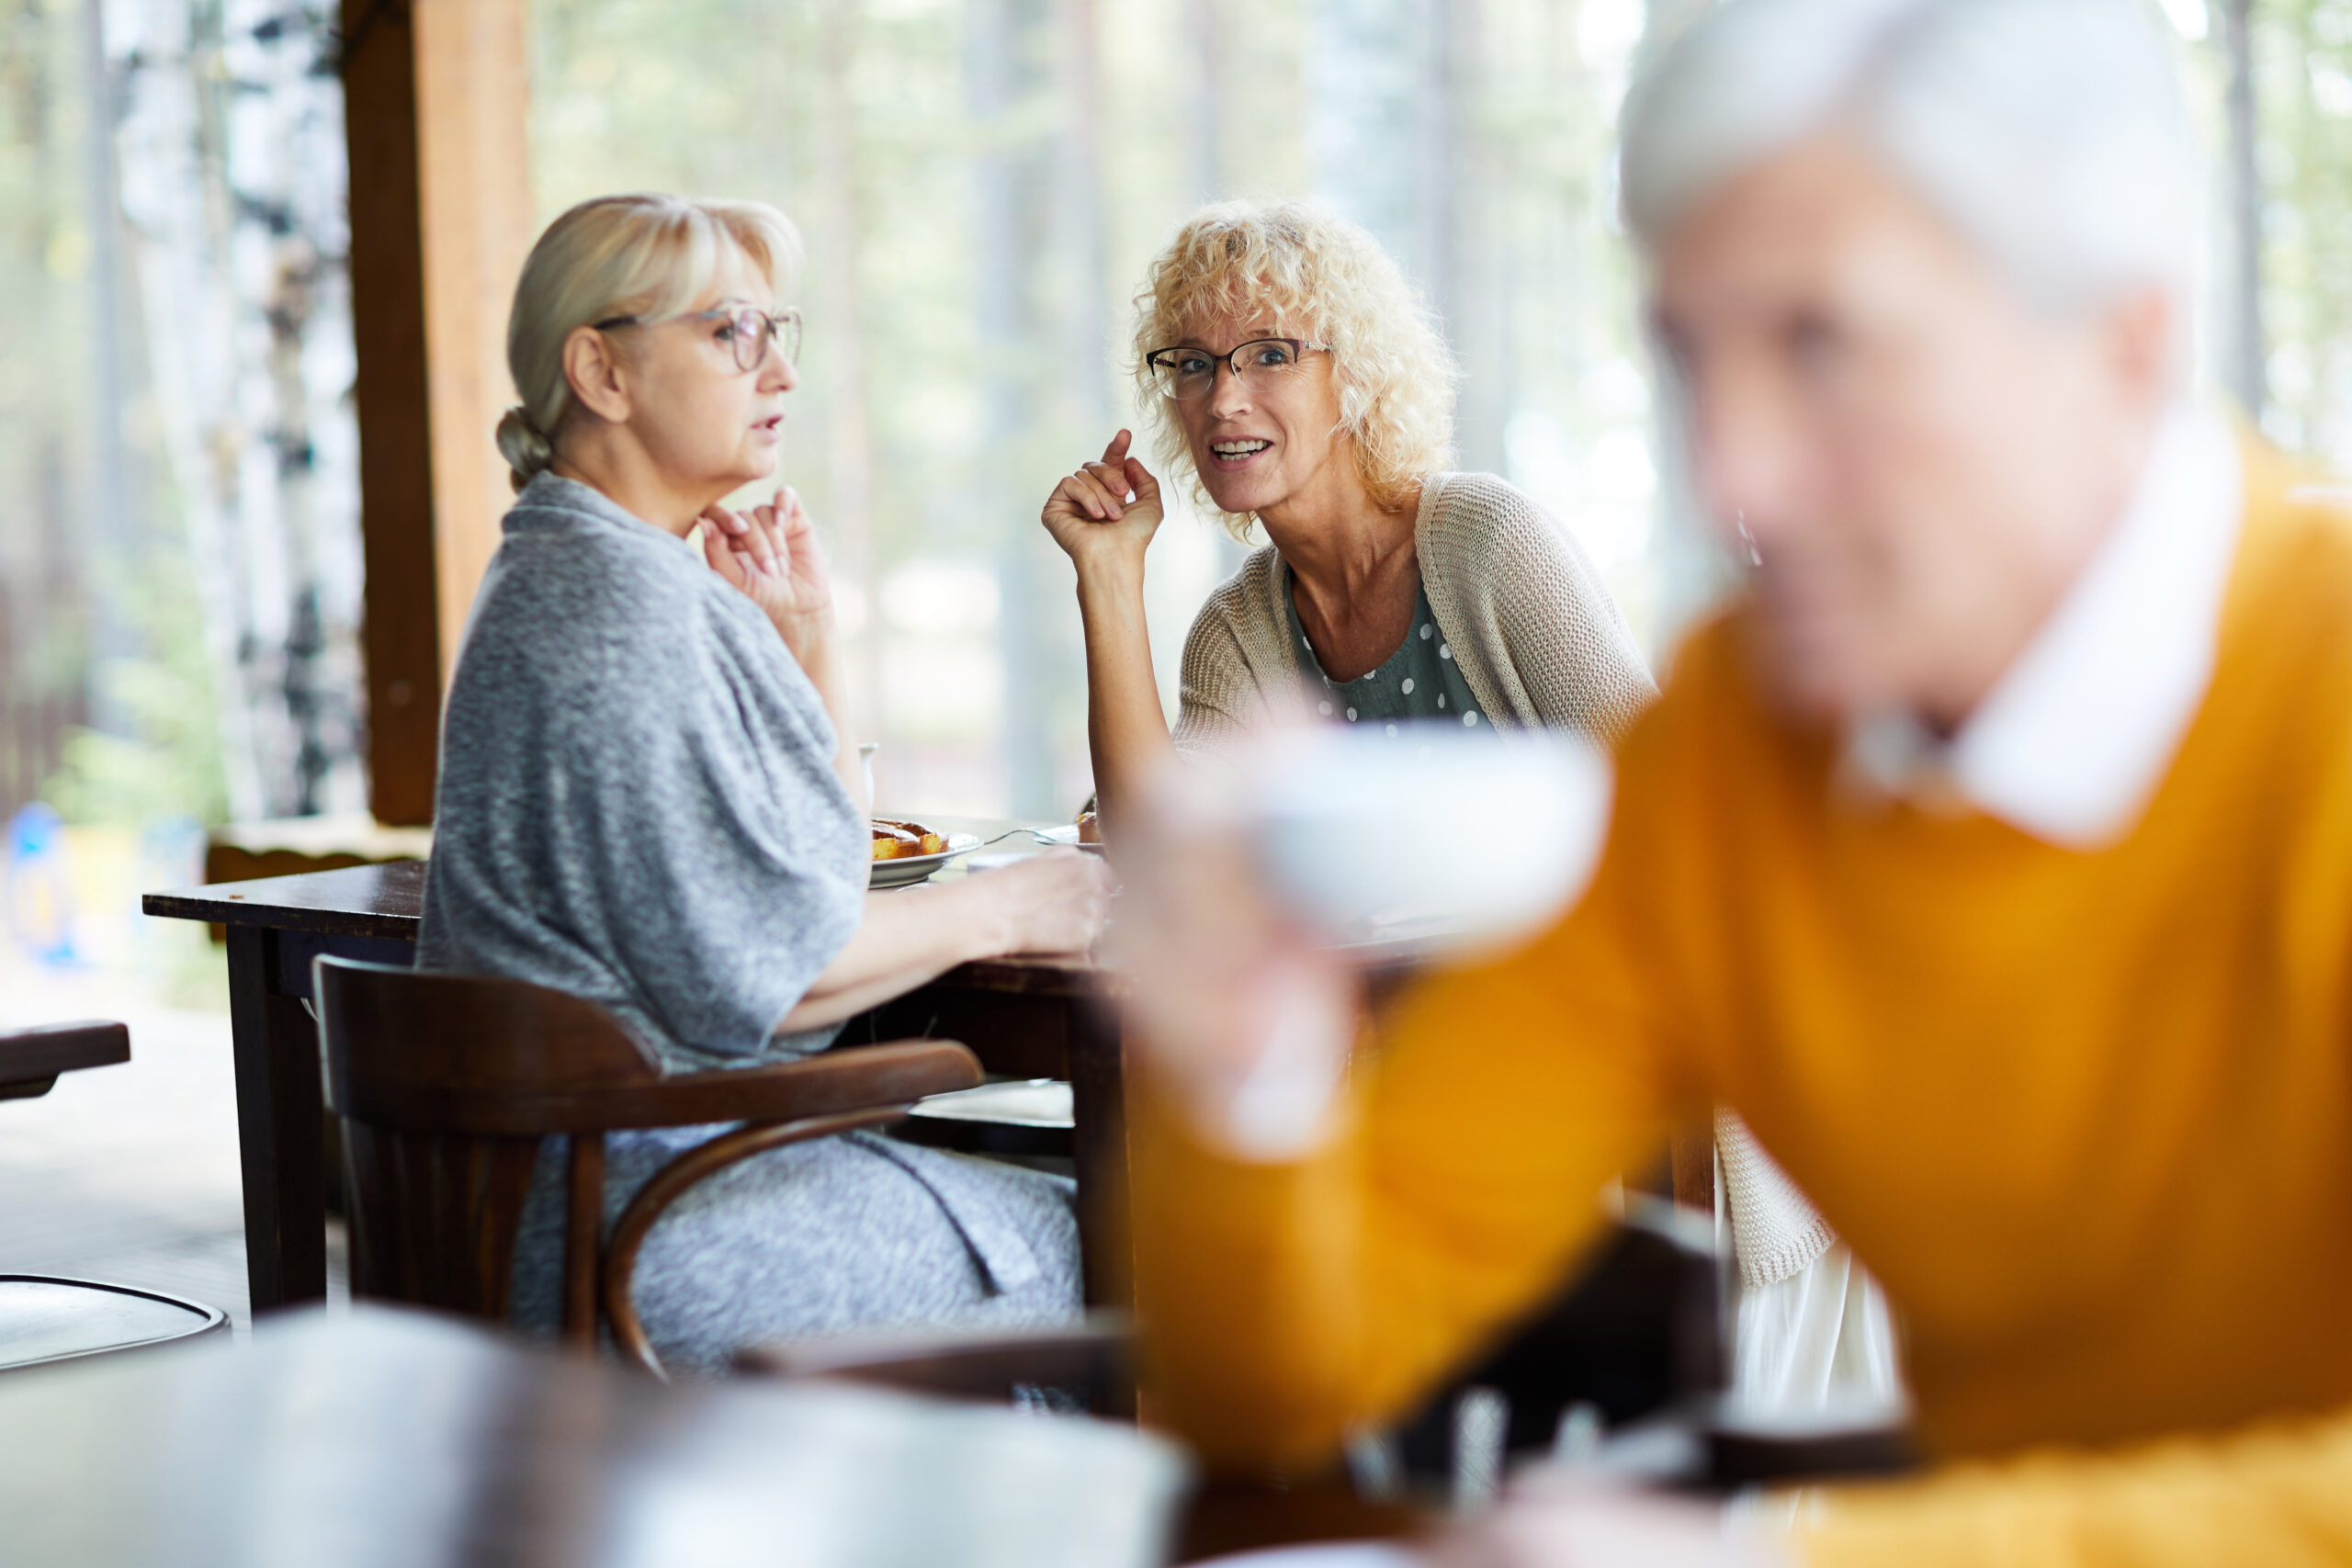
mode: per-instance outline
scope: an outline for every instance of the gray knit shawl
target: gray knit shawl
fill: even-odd
[[[1487,719],[1498,729],[1568,727],[1613,741],[1657,693],[1628,625],[1587,557],[1561,524],[1529,496],[1490,474],[1442,472],[1425,479],[1416,518],[1415,545],[1422,582],[1439,627]],[[1270,694],[1296,691],[1302,671],[1286,627],[1280,555],[1268,545],[1206,599],[1187,637],[1180,673],[1181,713],[1173,732],[1179,750],[1192,756],[1216,754],[1257,727]]]
[[[858,928],[869,866],[865,830],[831,762],[837,737],[819,696],[765,615],[674,536],[639,519],[592,488],[543,472],[516,499],[470,615],[447,705],[419,962],[425,968],[517,977],[596,1001],[642,1037],[676,1071],[824,1045],[831,1034],[772,1040],[772,1031]]]

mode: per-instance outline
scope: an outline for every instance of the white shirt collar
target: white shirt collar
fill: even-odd
[[[2221,414],[2184,401],[2162,420],[2145,470],[2126,510],[2060,604],[1979,707],[1947,743],[1905,712],[1874,716],[1854,724],[1847,736],[1845,774],[1866,789],[1885,795],[1958,801],[2062,847],[2089,851],[2128,833],[2164,777],[2208,687],[2244,506],[2239,454],[2232,430]]]

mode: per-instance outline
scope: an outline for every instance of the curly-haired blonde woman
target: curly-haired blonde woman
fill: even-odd
[[[1162,518],[1159,485],[1121,431],[1102,456],[1059,482],[1042,522],[1076,564],[1090,676],[1090,736],[1100,810],[1114,832],[1144,773],[1168,749],[1211,752],[1247,728],[1270,695],[1305,686],[1310,704],[1334,722],[1383,725],[1432,717],[1474,726],[1573,728],[1611,740],[1656,692],[1622,615],[1560,522],[1498,476],[1448,471],[1455,371],[1441,338],[1395,264],[1361,228],[1310,205],[1232,202],[1198,211],[1156,260],[1139,297],[1135,352],[1165,465],[1245,539],[1254,523],[1272,540],[1207,599],[1186,638],[1174,735],[1164,722],[1148,653],[1142,592],[1145,549]],[[1733,1116],[1718,1117],[1717,1145],[1746,1289],[1735,1353],[1742,1392],[1768,1408],[1817,1404],[1828,1389],[1892,1384],[1892,1351],[1883,1303],[1809,1203]]]
[[[1164,466],[1246,541],[1254,525],[1272,541],[1209,597],[1189,632],[1182,665],[1181,712],[1171,738],[1160,707],[1147,638],[1143,591],[1146,549],[1162,517],[1159,484],[1120,431],[1101,457],[1062,479],[1043,510],[1042,523],[1076,564],[1088,659],[1091,749],[1101,812],[1114,831],[1142,774],[1164,750],[1212,751],[1249,727],[1269,696],[1299,690],[1333,722],[1384,725],[1434,717],[1473,727],[1572,727],[1611,739],[1655,689],[1622,615],[1569,534],[1530,498],[1494,475],[1449,472],[1455,368],[1437,330],[1393,261],[1362,228],[1310,205],[1229,202],[1199,210],[1155,261],[1138,298],[1135,358]]]

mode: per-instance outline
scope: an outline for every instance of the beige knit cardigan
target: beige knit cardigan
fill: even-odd
[[[1439,628],[1488,721],[1497,728],[1574,728],[1612,742],[1657,692],[1630,629],[1590,562],[1564,527],[1531,498],[1494,475],[1446,472],[1425,479],[1414,527],[1421,579]],[[1182,660],[1176,746],[1189,755],[1215,754],[1259,725],[1270,696],[1297,691],[1303,671],[1288,632],[1281,558],[1271,544],[1252,553],[1237,574],[1210,593],[1190,630]]]
[[[1613,743],[1657,693],[1629,627],[1587,557],[1561,524],[1525,493],[1491,474],[1441,472],[1425,479],[1414,528],[1421,580],[1438,626],[1487,719],[1498,729],[1566,727]],[[1181,752],[1194,760],[1213,757],[1258,727],[1271,696],[1298,690],[1303,672],[1288,629],[1280,556],[1272,545],[1259,549],[1205,601],[1187,637],[1180,671],[1181,709],[1173,738]],[[1794,1276],[1819,1258],[1835,1235],[1735,1116],[1719,1112],[1716,1148],[1744,1282],[1759,1286]]]

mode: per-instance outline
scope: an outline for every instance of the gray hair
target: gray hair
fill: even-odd
[[[1621,183],[1623,215],[1638,243],[1652,254],[1702,201],[1742,170],[1824,130],[1843,130],[1879,158],[2040,308],[2065,311],[2098,302],[2131,286],[2159,285],[2179,304],[2184,344],[2196,289],[2205,172],[2169,48],[2142,0],[1730,0],[1702,16],[1645,62],[1623,111]]]

